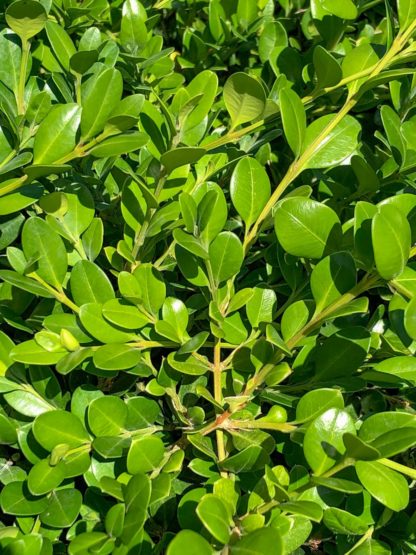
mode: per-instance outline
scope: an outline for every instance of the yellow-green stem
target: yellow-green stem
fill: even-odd
[[[19,78],[17,94],[16,102],[17,102],[18,115],[23,115],[26,109],[24,97],[27,71],[30,49],[30,42],[26,39],[22,38],[22,52]]]
[[[413,480],[416,480],[416,469],[411,468],[404,465],[396,462],[389,459],[379,459],[378,462],[389,468],[397,471],[409,477]]]
[[[213,373],[214,387],[214,399],[218,404],[222,405],[223,401],[222,392],[222,377],[221,354],[221,345],[219,339],[214,346],[214,369]],[[217,451],[218,457],[219,463],[226,458],[225,444],[224,437],[224,432],[220,429],[216,429]],[[222,477],[227,475],[225,472],[221,472]]]

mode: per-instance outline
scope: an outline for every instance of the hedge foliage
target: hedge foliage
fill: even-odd
[[[290,0],[20,0],[2,3],[0,22],[0,457],[1,505],[0,550],[5,555],[152,555],[287,555],[292,554],[379,555],[416,553],[416,506],[412,488],[416,475],[412,449],[416,443],[416,264],[416,70],[416,1]]]

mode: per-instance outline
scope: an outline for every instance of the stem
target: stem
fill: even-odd
[[[416,480],[416,469],[411,468],[404,465],[396,462],[389,459],[380,459],[376,462],[378,462],[382,464],[387,467],[397,471],[409,477],[414,480]]]
[[[214,399],[218,404],[222,405],[223,401],[222,392],[222,374],[221,359],[221,345],[219,340],[217,340],[214,349]],[[216,433],[218,460],[220,462],[226,458],[225,444],[224,439],[224,433],[221,429],[217,428]],[[227,473],[222,471],[221,474],[223,477],[227,477]]]
[[[286,342],[288,349],[292,350],[297,344],[314,330],[321,325],[322,322],[340,309],[347,305],[362,293],[375,286],[378,284],[379,280],[378,276],[369,276],[367,275],[350,291],[342,296],[336,301],[315,316],[294,336]]]
[[[77,73],[75,76],[75,85],[76,99],[77,105],[78,103],[81,107],[81,85],[82,75],[81,75]]]
[[[260,429],[264,429],[278,431],[284,433],[290,433],[296,430],[298,428],[292,424],[284,423],[280,423],[260,419],[256,420],[233,420],[228,423],[226,428],[251,429],[249,430]]]
[[[363,536],[358,541],[345,555],[349,555],[353,554],[356,549],[363,544],[369,539],[372,537],[374,531],[374,527],[372,525]]]
[[[351,465],[354,464],[355,460],[351,458],[347,457],[346,457],[326,472],[319,476],[322,477],[330,477]]]
[[[63,290],[59,291],[53,287],[43,280],[35,271],[31,273],[26,275],[35,280],[48,290],[58,301],[67,306],[72,310],[77,313],[79,313],[80,309],[71,299],[69,299]]]
[[[243,245],[246,253],[259,232],[261,224],[264,222],[277,202],[288,187],[301,172],[304,168],[311,157],[325,140],[328,136],[349,112],[356,103],[356,99],[350,98],[346,102],[342,108],[325,128],[304,152],[301,156],[292,163],[281,181],[266,204],[259,216],[247,235]]]
[[[22,54],[20,68],[19,80],[16,100],[17,102],[18,115],[23,115],[25,112],[25,103],[24,99],[26,79],[28,62],[29,58],[30,48],[30,44],[28,40],[22,37]]]
[[[21,187],[23,184],[28,178],[26,175],[16,179],[7,185],[3,187],[0,188],[0,197],[1,197]]]

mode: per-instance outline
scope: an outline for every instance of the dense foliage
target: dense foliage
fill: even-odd
[[[416,505],[412,486],[416,476],[412,449],[416,443],[416,263],[416,139],[415,0],[385,1],[303,0],[146,0],[22,0],[2,3],[0,43],[0,320],[0,457],[1,505],[0,550],[5,555],[95,554],[138,555],[274,555],[307,553],[379,555],[416,553]]]

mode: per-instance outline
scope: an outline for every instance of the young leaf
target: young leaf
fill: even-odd
[[[224,86],[223,95],[225,104],[230,116],[233,129],[244,123],[250,122],[260,117],[265,109],[266,99],[265,93],[262,85],[254,78],[243,72],[237,72],[228,78]]]
[[[303,143],[305,139],[306,127],[306,113],[302,102],[296,92],[291,89],[284,88],[280,92],[279,98],[283,127],[286,139],[292,151],[297,158],[302,151]]]
[[[234,206],[248,228],[255,222],[269,199],[271,190],[269,179],[265,170],[255,159],[246,157],[238,162],[231,177],[230,188],[231,199]]]

